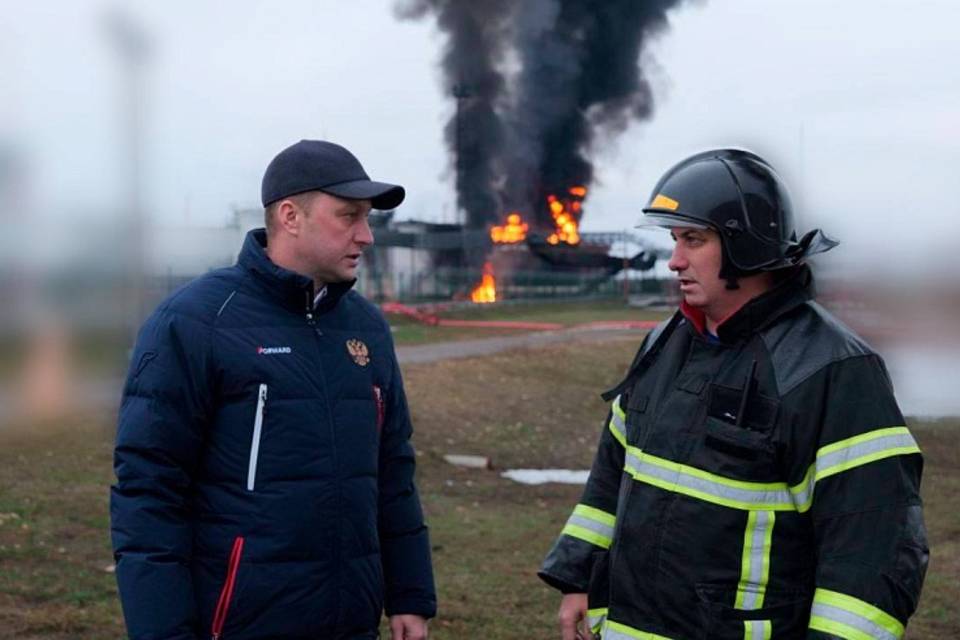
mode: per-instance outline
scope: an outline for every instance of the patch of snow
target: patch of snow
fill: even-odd
[[[589,474],[589,470],[549,469],[513,469],[502,472],[501,476],[523,484],[537,485],[547,483],[577,484],[582,485],[586,483]]]

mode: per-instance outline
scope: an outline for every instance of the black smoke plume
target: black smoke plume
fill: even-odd
[[[455,97],[459,108],[446,127],[446,139],[456,163],[458,205],[466,211],[468,226],[477,227],[500,222],[506,210],[519,210],[534,228],[549,229],[554,225],[545,201],[548,194],[565,195],[571,186],[590,186],[594,178],[591,157],[596,144],[623,131],[634,120],[652,116],[652,92],[638,61],[646,39],[667,26],[666,12],[684,0],[400,0],[396,13],[405,18],[421,18],[432,13],[447,38],[442,64],[446,92]]]

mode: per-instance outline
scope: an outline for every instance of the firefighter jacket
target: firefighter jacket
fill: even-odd
[[[248,235],[236,266],[211,272],[176,292],[149,318],[140,332],[122,399],[115,453],[116,482],[111,493],[111,524],[119,590],[129,634],[133,640],[182,640],[213,637],[228,640],[296,640],[376,638],[382,610],[433,617],[435,601],[428,537],[414,483],[414,453],[410,443],[411,424],[389,328],[379,311],[351,289],[352,283],[328,285],[326,297],[315,305],[311,280],[274,265],[264,251],[265,233],[260,229]]]
[[[814,302],[810,269],[801,266],[776,288],[751,301],[718,327],[719,341],[704,336],[702,315],[685,307],[647,337],[624,382],[605,396],[613,401],[585,491],[542,566],[539,576],[564,592],[589,592],[589,622],[604,640],[665,639],[675,640],[796,638],[899,639],[916,607],[929,558],[919,492],[923,458],[898,409],[883,362],[863,341]]]

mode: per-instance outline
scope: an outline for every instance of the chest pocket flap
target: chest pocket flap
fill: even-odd
[[[705,442],[708,447],[745,459],[756,459],[773,453],[773,428],[776,420],[778,405],[777,401],[754,392],[749,395],[747,402],[743,403],[745,390],[719,385],[710,385],[708,407],[704,425],[705,429]]]

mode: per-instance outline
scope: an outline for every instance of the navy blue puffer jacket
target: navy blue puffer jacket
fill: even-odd
[[[273,264],[264,252],[265,234],[262,229],[248,234],[237,265],[197,278],[167,299],[147,321],[140,333],[123,394],[115,454],[116,483],[111,490],[111,521],[119,588],[129,635],[135,640],[181,640],[219,636],[226,640],[374,638],[382,611],[434,616],[436,606],[428,538],[414,481],[414,459],[408,410],[388,326],[376,308],[350,289],[352,283],[328,286],[327,296],[314,308],[312,281]]]

